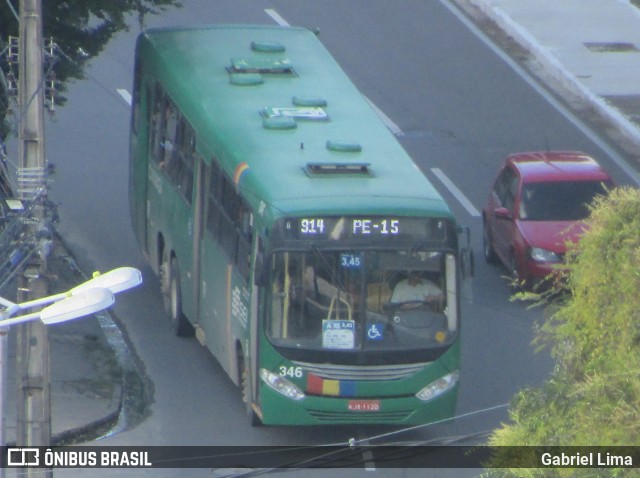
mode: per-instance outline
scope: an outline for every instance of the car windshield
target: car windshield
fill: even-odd
[[[585,219],[589,213],[588,205],[593,201],[596,196],[606,194],[607,186],[603,181],[564,181],[560,182],[544,182],[524,183],[522,192],[519,215],[521,220],[536,221],[573,221]]]
[[[278,252],[272,255],[271,266],[272,288],[270,296],[270,313],[266,329],[268,338],[274,345],[319,353],[323,356],[328,352],[333,359],[337,350],[343,355],[356,355],[363,352],[406,352],[411,350],[440,349],[452,343],[457,335],[458,321],[456,289],[455,258],[453,254],[439,251],[316,250],[300,252]]]

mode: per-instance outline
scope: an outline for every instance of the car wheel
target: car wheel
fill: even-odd
[[[483,249],[485,261],[490,264],[495,264],[498,262],[498,258],[493,247],[491,237],[489,231],[487,222],[483,220]]]
[[[516,258],[514,253],[512,253],[510,258],[508,267],[509,273],[510,285],[513,291],[516,292],[523,290],[523,282],[520,278],[519,272],[518,271]]]

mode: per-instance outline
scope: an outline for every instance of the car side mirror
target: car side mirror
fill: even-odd
[[[494,216],[498,219],[512,219],[512,215],[510,211],[507,208],[503,207],[498,207],[500,208],[496,208],[493,212]]]

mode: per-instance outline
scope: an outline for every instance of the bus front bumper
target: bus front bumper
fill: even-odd
[[[452,419],[455,415],[458,387],[457,383],[447,391],[429,401],[422,401],[414,396],[402,397],[387,397],[373,399],[318,396],[306,396],[300,400],[292,400],[263,385],[260,392],[261,400],[262,422],[266,425],[319,425],[364,424],[382,424],[415,425],[440,422]]]

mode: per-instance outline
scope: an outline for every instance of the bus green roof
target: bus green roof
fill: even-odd
[[[197,132],[199,152],[205,156],[215,154],[229,175],[238,179],[240,189],[253,206],[269,216],[316,214],[378,214],[451,216],[450,209],[353,84],[313,33],[303,28],[256,25],[217,25],[191,28],[151,29],[140,36],[138,47],[145,68],[161,79],[165,89]]]

